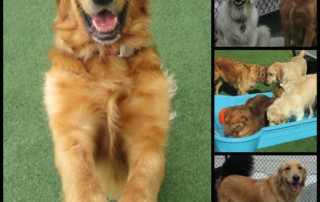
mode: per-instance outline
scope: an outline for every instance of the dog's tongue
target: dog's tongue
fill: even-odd
[[[93,17],[92,16],[93,24],[98,31],[102,31],[104,32],[106,31],[110,31],[114,29],[117,23],[117,16],[114,15],[110,12],[106,11],[101,11],[103,12],[97,13],[99,14]]]
[[[290,185],[290,187],[293,192],[297,192],[299,190],[299,186],[297,185]]]

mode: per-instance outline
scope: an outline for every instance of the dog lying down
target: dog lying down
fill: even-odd
[[[225,120],[224,125],[224,132],[226,136],[231,137],[243,137],[251,135],[259,131],[262,127],[269,126],[266,117],[266,112],[268,107],[273,103],[274,99],[268,97],[264,95],[259,95],[254,97],[247,100],[244,106],[236,106],[228,108],[225,113],[224,120]]]

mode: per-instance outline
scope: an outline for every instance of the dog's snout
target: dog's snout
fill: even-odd
[[[300,176],[298,175],[293,175],[293,177],[292,177],[295,182],[298,182],[300,180]]]
[[[104,5],[111,3],[113,0],[93,0],[93,1],[95,4]]]

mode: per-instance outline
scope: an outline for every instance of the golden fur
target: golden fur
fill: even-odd
[[[219,93],[219,89],[223,82],[226,82],[238,90],[239,95],[247,94],[249,90],[253,90],[257,82],[265,82],[267,71],[267,67],[263,67],[255,64],[250,64],[236,61],[226,57],[215,57],[214,66],[214,74],[215,90],[216,95]]]
[[[226,136],[237,137],[237,138],[251,135],[259,131],[263,127],[268,126],[265,117],[268,107],[272,104],[274,100],[264,95],[259,95],[254,97],[247,100],[244,106],[236,106],[227,108],[224,118],[225,119],[224,128],[224,133]]]
[[[229,176],[222,180],[220,184],[218,184],[218,192],[219,202],[247,202],[251,201],[258,202],[295,202],[298,198],[302,191],[306,180],[307,174],[306,168],[297,160],[288,160],[279,167],[277,172],[275,175],[265,179],[253,179],[248,177],[237,175],[233,175]],[[290,188],[294,186],[294,189]]]
[[[101,5],[95,4],[90,0],[57,0],[57,16],[54,23],[55,39],[55,46],[49,55],[52,65],[51,69],[46,73],[45,90],[45,101],[54,143],[55,162],[61,179],[64,196],[64,200],[68,202],[106,202],[108,198],[118,198],[118,202],[155,202],[164,176],[166,137],[169,127],[169,121],[171,81],[163,72],[157,51],[150,43],[151,35],[149,28],[150,19],[147,0],[115,0],[104,7],[111,10],[114,15],[121,13],[127,4],[128,8],[125,25],[115,38],[108,40],[93,37],[96,31],[89,33],[86,29],[81,9],[89,16],[99,15]],[[126,57],[104,56],[107,51],[118,50],[123,46],[136,51],[133,55]]]
[[[297,46],[301,46],[306,47],[316,46],[317,42],[317,0],[281,0],[280,5],[280,9],[281,19],[285,35],[285,43],[284,45],[288,47],[292,45],[293,40]]]
[[[306,75],[307,68],[307,64],[305,59],[303,58],[304,54],[304,51],[301,51],[299,55],[292,58],[290,62],[285,62],[283,63],[277,62],[273,64],[269,67],[267,71],[266,84],[270,84],[273,82],[279,82],[283,84],[283,88],[286,89],[286,85],[291,81],[296,81]]]
[[[296,121],[302,120],[303,118],[305,110],[308,106],[310,110],[310,114],[309,118],[313,118],[313,112],[312,107],[315,101],[317,94],[317,74],[311,74],[305,76],[299,80],[295,82],[290,82],[287,86],[287,90],[285,90],[280,98],[276,99],[274,103],[268,108],[267,115],[270,125],[275,125],[283,123],[289,121],[292,116],[296,116]]]

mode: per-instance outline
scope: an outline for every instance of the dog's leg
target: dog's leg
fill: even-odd
[[[96,109],[92,108],[95,106],[86,94],[86,81],[82,82],[85,76],[81,74],[83,77],[79,77],[72,72],[78,72],[85,71],[85,68],[75,59],[70,58],[65,54],[56,51],[51,54],[51,58],[53,65],[52,69],[46,74],[45,95],[45,100],[51,126],[55,152],[55,162],[60,175],[64,194],[64,198],[66,202],[107,202],[106,198],[96,177],[95,164],[94,159],[96,127],[97,123]]]
[[[286,47],[291,47],[291,42],[290,44],[291,39],[288,33],[285,32],[285,38],[284,36],[285,40],[284,45]]]
[[[303,47],[311,47],[315,36],[315,28],[307,28],[304,36]]]
[[[86,132],[82,130],[76,130],[73,128],[65,128],[62,130],[53,130],[53,133],[55,145],[55,162],[59,172],[61,178],[64,195],[65,202],[107,202],[106,197],[102,190],[97,178],[96,177],[94,160],[93,158],[94,154],[93,153],[94,147],[89,137],[91,135]]]
[[[257,29],[257,31],[258,37],[256,46],[261,47],[266,47],[270,46],[270,31],[268,27],[263,25],[264,26],[259,26]]]
[[[294,113],[296,117],[296,121],[304,120],[303,119],[304,115],[304,111],[299,109],[298,109],[294,111]]]
[[[221,87],[222,83],[221,79],[220,81],[219,79],[218,82],[215,86],[215,92],[217,96],[219,93],[219,88]]]
[[[309,107],[310,113],[308,118],[313,118],[314,116],[314,114],[312,106],[314,104],[309,105]]]
[[[132,68],[138,71],[134,71],[134,88],[130,100],[123,102],[120,107],[120,112],[123,118],[123,126],[122,127],[124,135],[124,149],[126,153],[129,170],[128,178],[123,191],[118,202],[156,202],[158,193],[164,176],[166,135],[169,124],[169,93],[170,85],[167,77],[163,74],[156,54],[151,49],[144,52],[134,58],[131,64]]]

